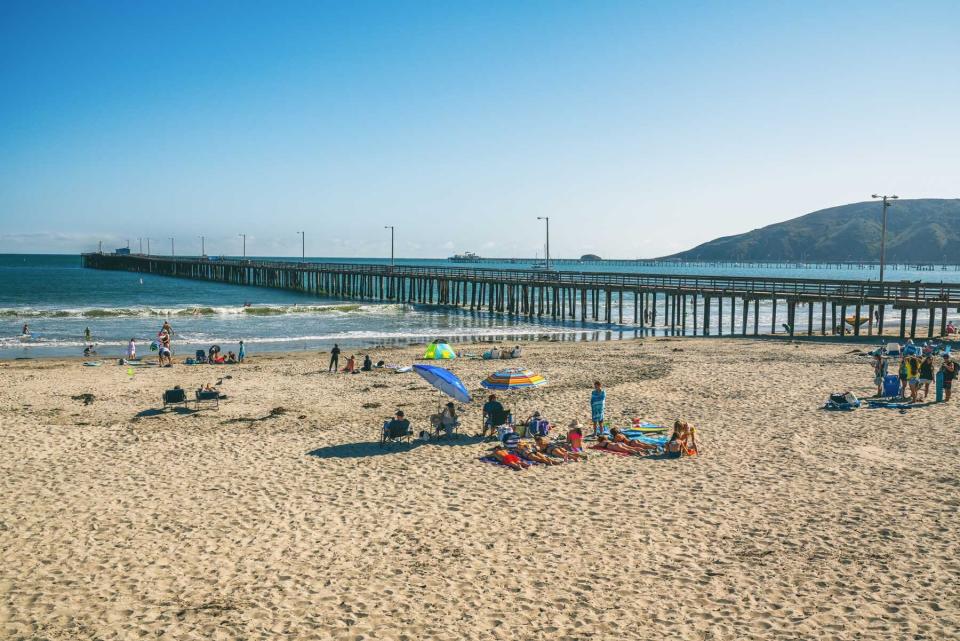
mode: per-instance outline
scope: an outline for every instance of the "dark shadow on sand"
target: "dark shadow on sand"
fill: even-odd
[[[198,411],[179,405],[165,409],[155,408],[148,408],[137,413],[134,418],[141,418],[158,416],[172,412],[181,415],[191,415],[196,413]]]
[[[372,442],[349,443],[329,446],[320,448],[307,452],[307,455],[323,459],[332,458],[348,459],[372,457],[392,454],[409,451],[424,446],[463,446],[477,444],[483,441],[477,436],[458,435],[453,437],[446,437],[425,441],[415,438],[407,442],[396,442],[385,444],[382,448],[379,442]]]

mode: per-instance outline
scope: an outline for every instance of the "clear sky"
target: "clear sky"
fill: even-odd
[[[207,236],[207,253],[239,254],[242,231],[251,255],[299,255],[302,229],[310,256],[374,256],[389,253],[388,223],[396,226],[398,256],[444,256],[469,249],[490,257],[542,253],[543,225],[536,216],[551,216],[551,249],[554,256],[651,257],[881,192],[908,197],[960,197],[960,2],[619,2],[591,1],[431,2],[47,2],[0,1],[0,252],[76,252],[150,236],[155,253],[176,236],[178,253],[199,253],[199,235]]]

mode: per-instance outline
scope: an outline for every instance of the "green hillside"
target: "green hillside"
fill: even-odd
[[[745,233],[716,239],[667,258],[690,260],[736,260],[825,262],[834,261],[877,261],[879,257],[882,205],[875,200],[824,209]],[[889,262],[924,263],[960,263],[960,199],[905,199],[895,201],[888,210],[886,255]]]

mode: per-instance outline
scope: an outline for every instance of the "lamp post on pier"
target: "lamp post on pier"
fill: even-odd
[[[203,257],[206,255],[205,252],[205,238],[202,234],[200,237],[201,241],[201,257]]]
[[[146,238],[147,244],[147,256],[151,255],[150,254],[150,240],[152,240],[148,237]]]
[[[244,233],[240,233],[239,236],[242,237],[243,241],[243,251],[242,255],[244,259],[246,256],[246,248],[245,250],[246,243],[246,239],[247,235]]]
[[[171,257],[175,256],[175,251],[174,238],[170,236],[171,246]]]
[[[549,223],[550,219],[548,216],[544,217],[538,216],[537,219],[540,220],[545,220],[546,224],[546,238],[545,261],[545,266],[548,271],[550,268],[550,262],[549,239]]]
[[[142,237],[140,237],[138,238],[139,244],[139,253],[142,254],[143,254],[143,241]]]
[[[305,232],[303,231],[298,231],[297,234],[301,235],[302,243],[302,262],[306,261],[305,260]]]
[[[386,229],[390,229],[391,235],[391,241],[390,262],[390,266],[393,267],[394,265],[394,226],[390,225],[385,225],[384,228]]]
[[[872,199],[881,199],[882,203],[882,226],[881,235],[880,258],[880,267],[879,280],[882,284],[884,278],[885,258],[885,243],[887,220],[887,209],[893,203],[890,201],[898,199],[897,195],[882,195],[873,194]]]

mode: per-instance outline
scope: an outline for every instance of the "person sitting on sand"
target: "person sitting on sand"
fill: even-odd
[[[531,417],[526,422],[528,429],[528,435],[533,437],[540,436],[546,436],[550,426],[549,421],[541,417],[541,413],[539,411],[535,411]]]
[[[673,433],[665,448],[667,456],[671,458],[678,458],[685,455],[696,455],[698,452],[694,428],[684,421],[677,419],[674,424]]]
[[[570,451],[564,448],[561,444],[548,441],[545,437],[536,437],[534,441],[537,448],[541,453],[563,459],[564,463],[573,460],[582,460],[587,458],[585,454]]]
[[[952,321],[949,321],[946,326],[946,334],[948,335],[952,335],[957,333],[957,329],[954,325]]]
[[[619,430],[620,429],[615,427],[610,430],[611,439],[615,442],[637,449],[643,450],[656,451],[658,448],[654,445],[631,439],[630,439]]]
[[[373,363],[371,358],[369,354],[365,354],[363,362],[361,369],[367,372],[372,371],[373,367]]]
[[[508,450],[501,445],[496,445],[492,451],[492,456],[501,463],[516,470],[522,470],[530,467],[530,463],[523,460],[517,455],[509,452]]]
[[[348,373],[353,374],[355,371],[355,356],[351,354],[347,360],[345,367],[340,370],[344,373]]]
[[[236,364],[237,360],[236,356],[232,351],[228,351],[225,361],[228,364]]]
[[[94,345],[88,345],[84,348],[83,355],[85,357],[87,357],[98,354],[96,353]]]
[[[615,452],[640,456],[645,455],[645,452],[625,445],[621,443],[616,443],[612,441],[604,435],[599,435],[594,449],[600,449]]]
[[[534,448],[526,441],[520,441],[517,446],[516,452],[518,456],[525,460],[550,465],[559,465],[563,462],[549,457]]]
[[[583,433],[581,424],[578,420],[574,420],[569,426],[567,437],[567,441],[572,452],[578,453],[583,451]]]

